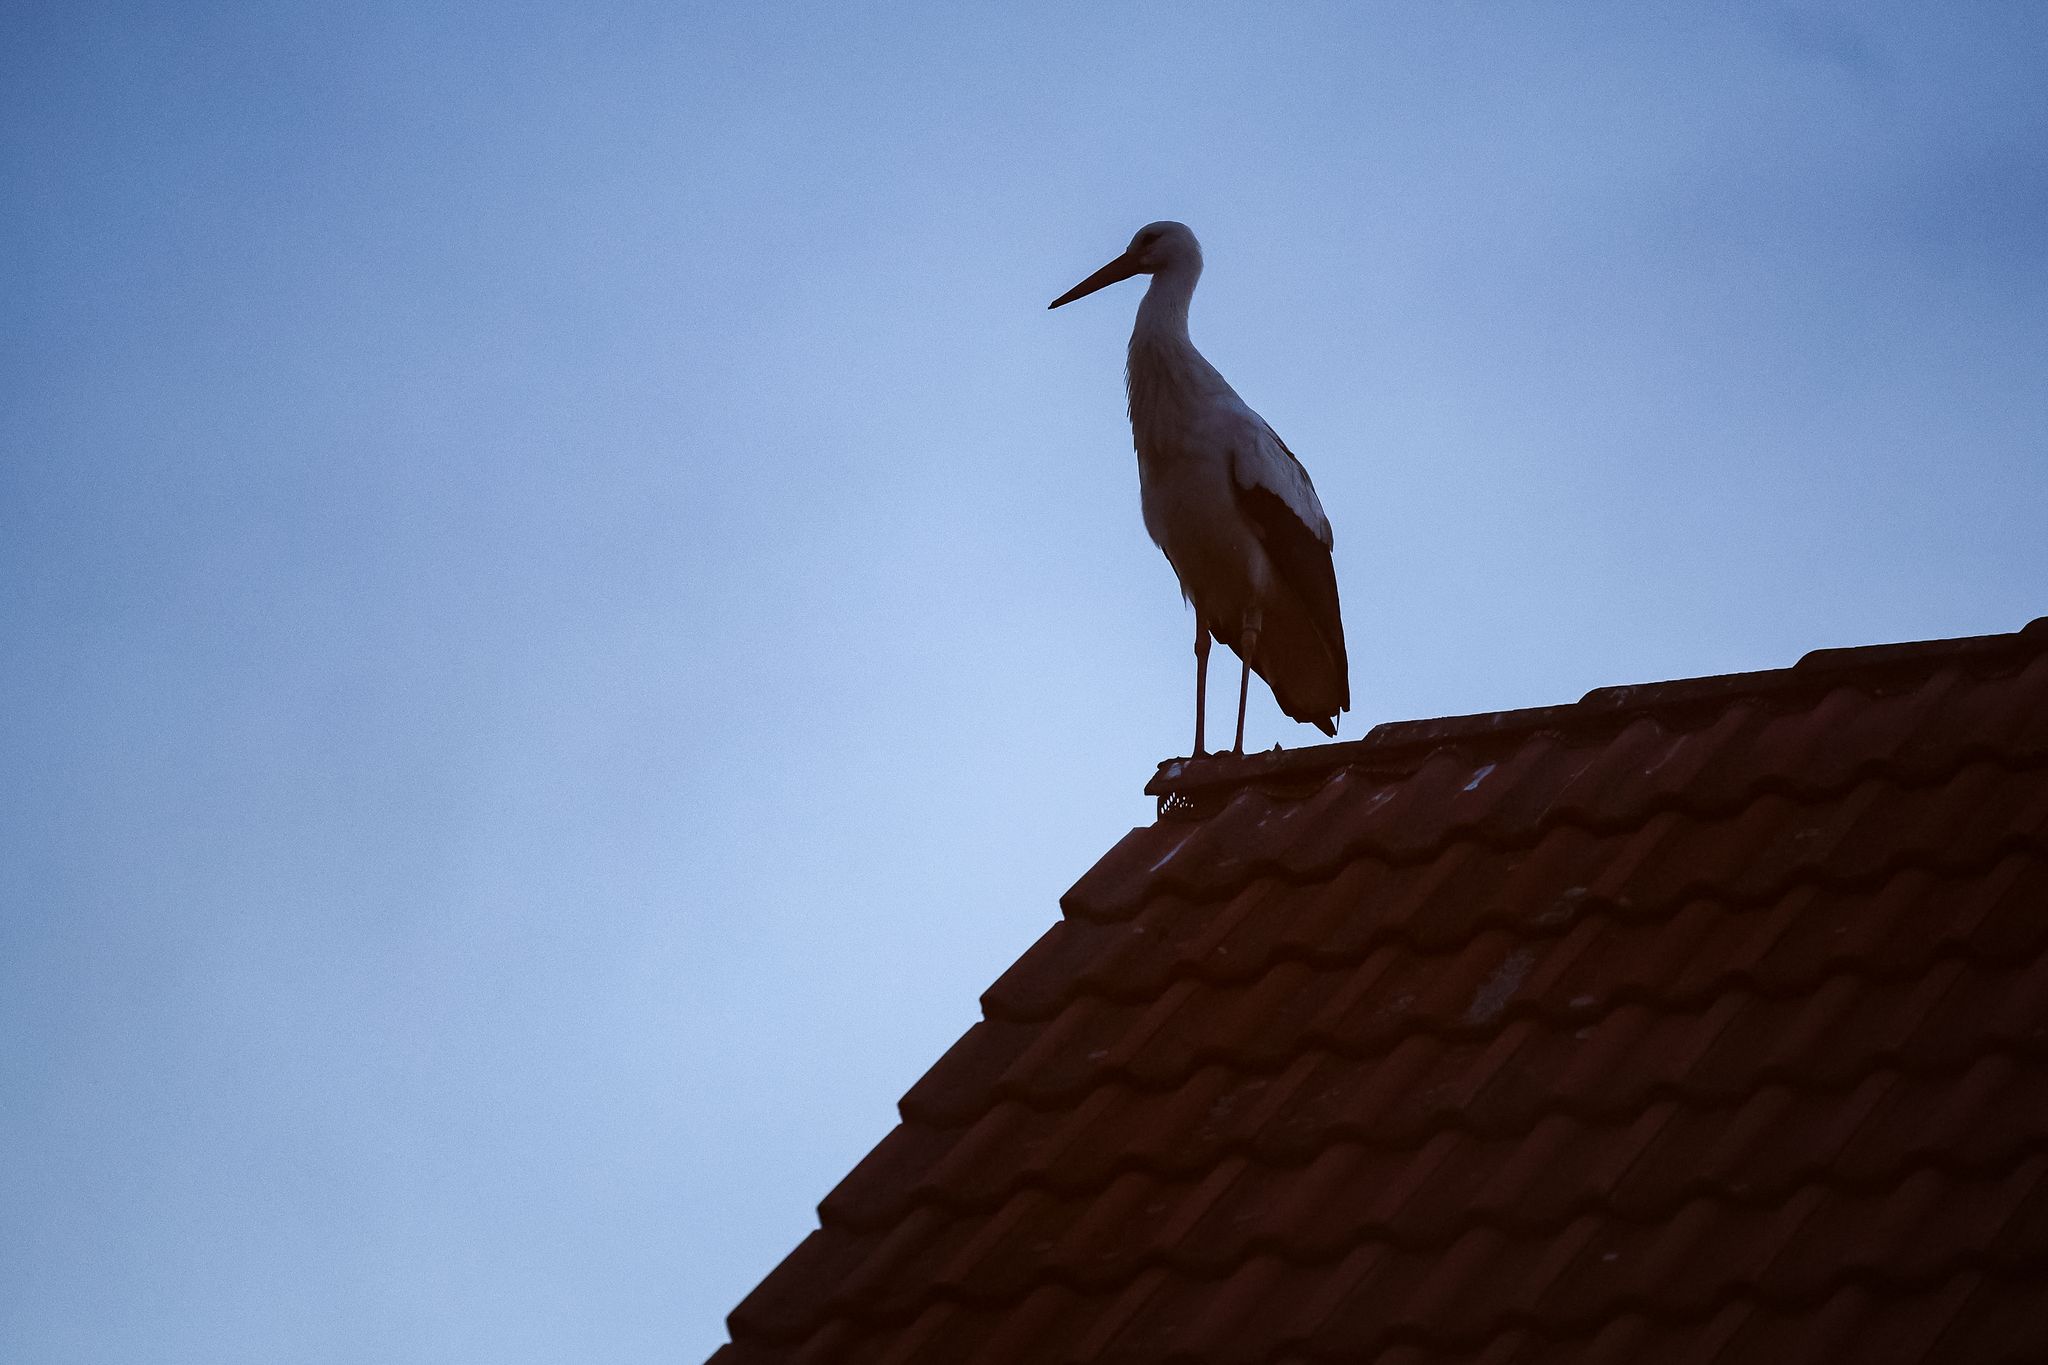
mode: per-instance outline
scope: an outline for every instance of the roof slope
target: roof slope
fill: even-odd
[[[716,1365],[1234,1361],[1452,1362],[2020,1361],[2048,1357],[2048,618],[2015,635],[1814,653],[1792,669],[1595,692],[1576,705],[1380,727],[1358,743],[1161,767],[1162,819],[1130,833],[1063,899],[1064,918],[982,997],[985,1016],[901,1101],[902,1123],[822,1203],[820,1227],[736,1309]]]

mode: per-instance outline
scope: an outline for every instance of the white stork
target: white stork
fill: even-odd
[[[1161,220],[1139,230],[1125,252],[1048,305],[1058,307],[1139,273],[1152,275],[1130,339],[1126,379],[1146,529],[1172,565],[1196,618],[1197,698],[1193,756],[1203,756],[1206,667],[1212,634],[1243,660],[1234,753],[1242,753],[1248,676],[1258,671],[1287,715],[1335,736],[1337,714],[1349,708],[1348,666],[1331,552],[1332,532],[1306,470],[1281,440],[1192,345],[1188,330],[1189,304],[1203,264],[1198,240],[1185,224]]]

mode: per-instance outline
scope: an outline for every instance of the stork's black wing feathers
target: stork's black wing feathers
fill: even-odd
[[[1232,453],[1233,488],[1238,508],[1252,528],[1284,591],[1281,599],[1268,601],[1252,662],[1288,715],[1334,734],[1336,714],[1349,708],[1348,662],[1331,549],[1334,540],[1313,485],[1301,463],[1263,420],[1249,413],[1253,424],[1247,441]]]
[[[1237,502],[1253,525],[1266,552],[1288,588],[1302,600],[1319,636],[1331,655],[1341,676],[1348,672],[1337,584],[1331,551],[1281,496],[1262,486],[1236,486]]]

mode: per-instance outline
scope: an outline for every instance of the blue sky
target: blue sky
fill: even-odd
[[[346,7],[9,5],[0,22],[0,1060],[0,1358],[19,1362],[689,1361],[723,1340],[722,1314],[811,1227],[813,1205],[893,1121],[893,1101],[977,1015],[976,995],[1056,917],[1056,896],[1151,807],[1138,789],[1190,737],[1191,621],[1139,521],[1120,365],[1140,282],[1048,314],[1044,305],[1160,216],[1190,222],[1207,249],[1195,340],[1307,462],[1336,529],[1359,736],[1376,721],[1567,701],[1595,686],[1784,665],[1811,648],[2017,629],[2048,600],[2048,11],[2030,4],[753,6],[428,4]],[[1261,697],[1248,741],[1309,743]]]

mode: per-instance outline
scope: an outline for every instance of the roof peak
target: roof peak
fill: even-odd
[[[1838,686],[1852,676],[1876,687],[1916,678],[1951,662],[2025,657],[2048,650],[2048,615],[2008,633],[1808,651],[1792,667],[1595,688],[1573,703],[1376,724],[1363,738],[1290,750],[1171,759],[1162,762],[1143,791],[1160,799],[1161,813],[1245,786],[1309,787],[1336,767],[1361,767],[1398,775],[1412,772],[1427,755],[1444,747],[1489,748],[1543,731],[1615,726],[1649,713],[1717,712],[1735,699],[1805,693]]]

